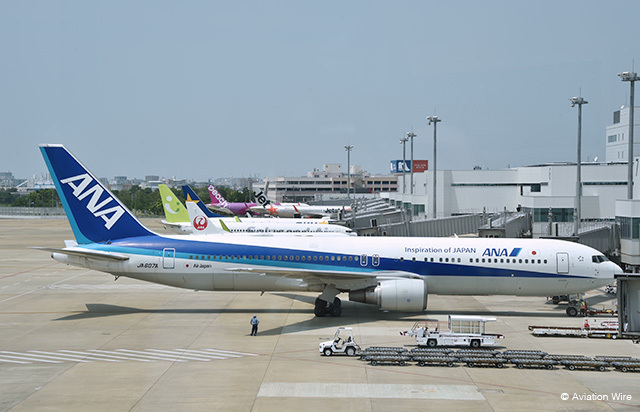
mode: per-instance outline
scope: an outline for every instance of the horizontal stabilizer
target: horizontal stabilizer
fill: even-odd
[[[85,257],[95,259],[99,259],[115,261],[125,261],[129,259],[129,256],[110,252],[105,252],[96,250],[82,249],[58,248],[36,247],[30,247],[30,249],[42,250],[54,253],[57,253],[75,256]]]

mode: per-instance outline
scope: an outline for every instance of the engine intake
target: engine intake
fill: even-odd
[[[379,282],[377,286],[349,292],[349,300],[358,302],[377,305],[380,309],[393,311],[420,312],[425,310],[427,305],[427,285],[425,281],[418,279],[397,279],[393,280],[386,280]]]

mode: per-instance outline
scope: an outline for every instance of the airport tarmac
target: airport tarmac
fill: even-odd
[[[57,263],[45,252],[26,248],[30,246],[62,247],[72,236],[67,219],[0,220],[0,411],[150,411],[168,410],[247,411],[326,411],[463,410],[476,411],[583,410],[636,410],[640,408],[640,373],[623,373],[609,368],[607,372],[532,369],[494,368],[391,366],[372,366],[356,358],[319,355],[317,343],[331,338],[338,326],[353,326],[356,340],[362,346],[404,346],[412,348],[416,340],[398,334],[426,316],[445,321],[447,314],[474,314],[496,316],[499,321],[488,324],[487,332],[505,334],[502,349],[528,349],[557,354],[628,356],[640,358],[640,346],[627,340],[572,338],[535,338],[528,329],[529,325],[581,326],[582,318],[567,318],[562,305],[553,305],[544,298],[526,298],[510,296],[429,296],[428,314],[414,315],[381,312],[371,306],[349,302],[343,297],[343,315],[339,318],[313,316],[314,293],[194,292],[123,278]],[[601,290],[586,294],[590,302],[610,306],[612,298]],[[251,337],[249,320],[254,313],[261,319],[257,337]],[[156,220],[144,220],[153,230],[164,231]]]

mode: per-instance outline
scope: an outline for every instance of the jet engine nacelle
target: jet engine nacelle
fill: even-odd
[[[379,282],[377,286],[349,292],[349,299],[352,301],[377,305],[381,309],[386,310],[412,312],[416,312],[425,311],[427,304],[427,285],[425,281],[418,279],[396,279],[392,280],[386,280]]]

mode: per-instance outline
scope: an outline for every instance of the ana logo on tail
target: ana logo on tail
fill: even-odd
[[[89,174],[83,174],[61,180],[61,184],[68,184],[73,190],[73,194],[79,201],[91,195],[91,197],[86,207],[94,216],[102,218],[105,222],[105,226],[109,231],[125,212],[122,206],[116,203],[116,205],[108,208],[106,206],[111,202],[115,200],[110,196],[100,202],[100,198],[104,191],[101,186],[97,183],[90,188],[87,187],[94,181]]]

